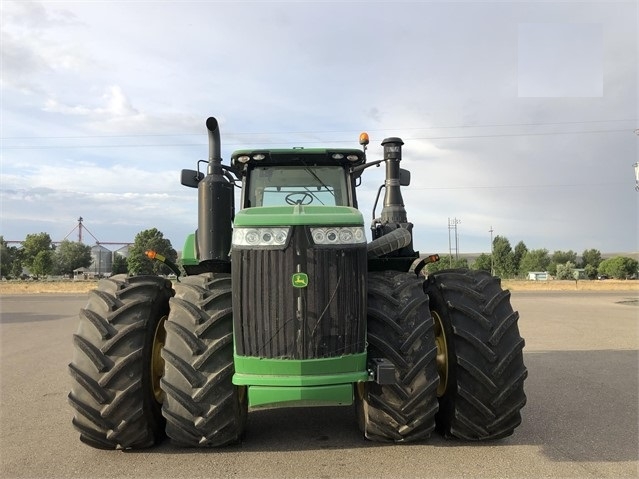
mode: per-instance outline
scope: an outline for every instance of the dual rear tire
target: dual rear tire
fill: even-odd
[[[234,371],[231,284],[230,275],[208,273],[184,278],[173,290],[169,281],[153,276],[128,277],[120,275],[101,281],[81,311],[78,329],[74,337],[74,356],[69,368],[73,380],[69,401],[75,411],[73,423],[85,443],[101,449],[129,449],[149,447],[163,439],[166,433],[177,445],[192,447],[222,446],[240,441],[245,427],[248,408],[246,390],[231,383]],[[522,387],[527,374],[523,361],[524,342],[517,327],[518,315],[510,305],[509,292],[502,289],[498,279],[483,271],[449,270],[432,274],[425,280],[413,274],[389,271],[369,274],[368,290],[368,357],[385,359],[393,365],[395,374],[392,384],[361,383],[356,387],[355,399],[359,425],[367,439],[392,442],[409,442],[427,439],[435,427],[445,436],[475,441],[508,437],[521,422],[520,411],[527,401]]]
[[[186,278],[172,289],[170,282],[155,276],[126,277],[122,274],[99,282],[98,288],[90,293],[87,306],[81,310],[78,329],[74,337],[74,357],[68,369],[73,379],[69,401],[75,412],[73,421],[82,441],[93,447],[104,449],[137,449],[152,446],[168,435],[176,444],[189,447],[221,446],[240,440],[246,422],[247,402],[243,389],[232,385],[233,363],[232,320],[230,275],[205,274]]]
[[[426,284],[426,291],[430,299],[438,354],[437,366],[440,379],[438,393],[440,409],[436,417],[437,430],[446,437],[453,437],[465,440],[484,440],[499,439],[510,435],[521,422],[521,410],[526,402],[523,385],[528,374],[523,361],[524,339],[520,336],[517,323],[519,317],[510,304],[510,292],[502,289],[499,279],[483,271],[457,270],[446,270],[429,275]]]
[[[86,307],[80,311],[78,328],[73,337],[74,357],[68,368],[73,380],[68,400],[75,411],[73,424],[80,433],[81,441],[93,447],[103,449],[128,449],[149,447],[164,438],[165,422],[161,413],[161,399],[158,395],[161,367],[157,360],[163,339],[164,323],[169,313],[169,299],[173,294],[170,281],[154,276],[140,276],[128,278],[124,274],[100,281],[97,289],[90,292]]]
[[[379,357],[391,362],[396,370],[395,383],[382,385],[370,382],[360,387],[356,401],[359,424],[367,438],[381,441],[404,442],[426,439],[435,427],[445,437],[476,441],[502,438],[510,435],[521,422],[520,411],[527,402],[522,385],[528,374],[523,362],[524,343],[517,326],[518,314],[510,305],[510,292],[502,289],[499,280],[486,272],[460,269],[442,271],[428,276],[427,280],[419,279],[413,274],[393,272],[371,273],[369,280],[369,296],[368,331],[369,357]]]
[[[165,362],[165,373],[162,379],[162,388],[166,395],[163,405],[162,412],[167,421],[166,433],[176,445],[190,447],[212,447],[228,445],[239,441],[245,428],[248,405],[245,388],[233,385],[232,380],[234,372],[233,343],[233,322],[230,274],[205,274],[186,277],[175,286],[176,295],[171,300],[171,312],[166,324],[167,338],[162,354]]]
[[[358,384],[355,400],[359,427],[367,439],[389,442],[409,442],[428,439],[435,426],[435,415],[438,409],[436,393],[438,382],[433,321],[429,314],[428,299],[422,288],[423,281],[413,274],[391,271],[369,273],[368,288],[368,308],[367,337],[369,358],[385,359],[393,365],[395,372],[394,382],[390,384],[379,384],[371,381]]]

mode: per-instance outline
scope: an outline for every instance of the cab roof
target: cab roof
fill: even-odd
[[[278,165],[293,166],[297,165],[310,166],[331,165],[354,166],[363,164],[366,160],[365,153],[361,150],[357,149],[323,148],[292,148],[290,149],[270,149],[238,150],[234,152],[231,157],[231,165],[235,168],[242,170],[247,165],[255,166],[262,165],[266,166],[273,165]]]

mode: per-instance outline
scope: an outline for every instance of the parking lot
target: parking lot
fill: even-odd
[[[99,451],[82,444],[71,424],[72,412],[66,398],[71,383],[66,368],[72,357],[71,337],[75,329],[77,311],[85,304],[85,294],[0,295],[0,462],[0,478],[130,477],[141,478],[249,477],[253,478],[406,477],[580,477],[638,477],[638,453],[639,299],[636,292],[513,292],[512,304],[520,313],[520,332],[526,340],[525,361],[530,373],[525,385],[528,402],[524,409],[522,425],[506,440],[484,443],[448,441],[435,435],[427,442],[407,445],[375,444],[361,438],[352,408],[273,409],[250,412],[247,435],[242,445],[216,450],[181,450],[167,442],[154,449],[137,452]]]

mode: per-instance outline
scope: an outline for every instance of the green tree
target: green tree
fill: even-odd
[[[584,251],[582,254],[582,267],[585,268],[590,265],[596,269],[602,261],[601,252],[596,249],[589,249]]]
[[[476,259],[473,263],[471,267],[475,270],[482,270],[486,271],[491,272],[492,268],[492,264],[491,255],[485,253],[481,253]]]
[[[547,271],[550,261],[549,253],[547,249],[534,249],[526,252],[521,261],[520,266],[520,272],[525,275],[529,272],[542,272]]]
[[[21,252],[18,248],[13,246],[9,246],[2,236],[0,236],[0,277],[15,277],[13,273],[14,264],[19,261]]]
[[[164,234],[155,228],[152,228],[141,232],[136,235],[133,245],[129,251],[129,255],[127,261],[128,271],[132,274],[138,275],[143,274],[152,274],[169,273],[168,268],[158,261],[151,260],[146,256],[145,251],[152,250],[164,256],[171,261],[175,262],[177,258],[177,253],[173,248],[170,241],[164,238]]]
[[[566,251],[556,250],[552,255],[551,260],[557,264],[564,264],[567,262],[571,262],[576,264],[577,260],[577,253],[571,250]]]
[[[590,264],[586,264],[584,268],[585,276],[586,274],[587,278],[591,280],[596,279],[597,275],[597,268]]]
[[[42,277],[47,275],[51,273],[53,269],[53,250],[40,250],[32,261],[29,269],[32,274],[37,277]]]
[[[0,236],[0,276],[5,277],[9,276],[9,273],[11,265],[11,259],[8,246],[3,236]]]
[[[53,257],[54,265],[54,274],[72,275],[74,270],[80,268],[90,266],[92,261],[91,254],[91,247],[79,242],[72,242],[68,240],[63,240],[56,249]]]
[[[513,262],[514,270],[515,274],[520,275],[524,274],[527,272],[522,272],[520,268],[522,260],[528,249],[523,241],[519,241],[514,249],[513,256]]]
[[[511,277],[515,274],[514,259],[514,255],[509,240],[506,238],[498,235],[493,239],[494,272],[496,276],[507,278]]]
[[[17,279],[21,278],[23,274],[23,269],[22,261],[18,258],[13,261],[11,269],[11,277]]]
[[[112,274],[124,274],[128,273],[127,265],[127,261],[125,257],[120,254],[115,253],[113,257],[112,268]]]
[[[562,280],[574,279],[574,272],[575,264],[569,261],[564,264],[557,265],[557,269],[556,276],[557,279]]]
[[[428,273],[432,273],[443,270],[447,269],[468,268],[468,262],[466,258],[457,258],[457,260],[454,256],[446,255],[441,257],[439,261],[433,263],[429,263],[427,266]]]
[[[557,265],[562,264],[569,262],[577,264],[577,253],[571,250],[567,251],[556,250],[551,257],[551,262],[548,268],[548,270],[553,276],[557,274]]]
[[[624,279],[634,277],[638,272],[639,262],[629,257],[617,256],[612,258],[606,259],[601,262],[598,268],[599,274],[618,279]]]
[[[22,263],[34,274],[36,274],[34,270],[34,263],[39,253],[44,252],[49,252],[49,260],[44,260],[45,256],[40,255],[39,265],[35,268],[41,268],[51,260],[50,268],[46,274],[51,273],[52,263],[51,253],[52,255],[54,248],[50,235],[46,233],[39,233],[37,234],[28,234],[22,244]]]

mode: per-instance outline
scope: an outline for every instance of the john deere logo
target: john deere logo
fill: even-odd
[[[308,286],[308,275],[305,273],[296,273],[292,275],[292,285],[297,288],[303,288]]]

